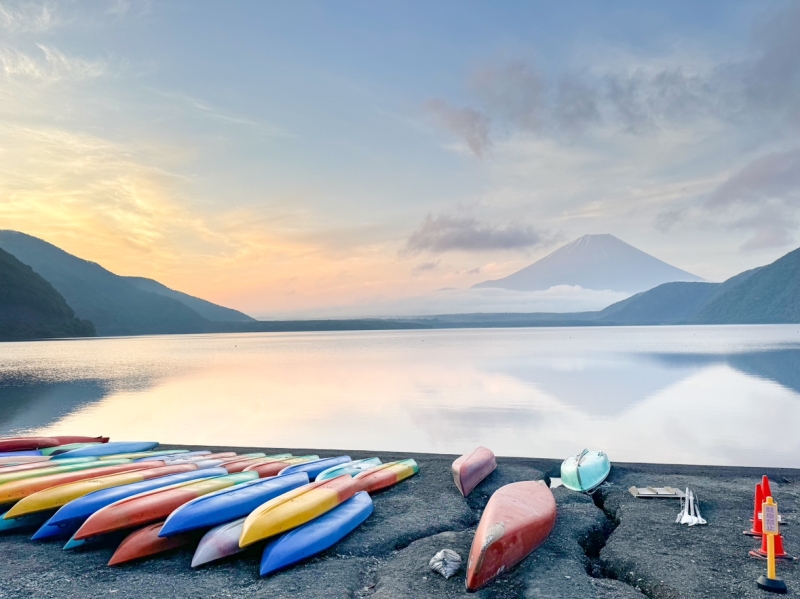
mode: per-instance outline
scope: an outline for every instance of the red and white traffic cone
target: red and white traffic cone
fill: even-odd
[[[781,533],[774,536],[775,558],[778,559],[788,561],[795,561],[797,558],[787,554],[784,550]],[[762,535],[762,542],[760,548],[749,552],[749,556],[761,559],[767,559],[767,542],[768,544],[767,535]]]
[[[755,491],[753,515],[751,529],[748,531],[744,531],[743,534],[756,537],[762,536],[762,522],[760,516],[764,497],[761,483],[755,485]]]

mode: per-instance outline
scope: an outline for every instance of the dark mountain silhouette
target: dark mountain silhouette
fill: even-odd
[[[612,322],[616,324],[727,324],[794,323],[800,322],[800,248],[767,265],[741,273],[721,283],[668,283],[614,304],[599,312],[596,319],[601,324]]]
[[[95,263],[78,258],[42,240],[22,233],[7,230],[0,232],[0,247],[13,254],[22,262],[30,266],[45,279],[63,296],[79,318],[91,320],[100,336],[214,332],[218,330],[217,326],[188,306],[173,298],[143,290],[125,278],[112,273]]]
[[[122,277],[141,290],[172,298],[184,304],[208,320],[214,322],[251,322],[255,319],[239,311],[214,304],[208,301],[169,288],[155,280],[142,277],[126,276]]]
[[[585,289],[618,291],[634,293],[644,291],[666,282],[679,281],[702,281],[703,279],[659,260],[609,234],[586,235],[566,245],[527,267],[502,279],[487,281],[474,285],[475,288],[494,287],[522,291],[544,290],[559,285],[579,286]]]
[[[0,341],[49,338],[95,336],[95,329],[91,322],[77,319],[73,311],[56,289],[29,266],[21,262],[13,255],[0,249]]]

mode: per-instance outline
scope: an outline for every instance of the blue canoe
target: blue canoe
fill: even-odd
[[[18,451],[4,452],[0,452],[0,458],[14,457],[25,456],[43,456],[42,452],[39,450],[28,450],[24,451]]]
[[[133,453],[149,451],[158,446],[159,442],[109,442],[101,444],[94,445],[59,454],[52,457],[51,460],[56,460],[74,457],[96,457],[124,453]]]
[[[212,454],[210,450],[198,450],[200,451],[183,452],[183,453],[160,456],[152,456],[142,457],[132,460],[136,462],[159,460],[169,461],[171,460],[170,455],[173,455],[175,460],[182,460],[199,456]]]
[[[305,472],[310,480],[315,480],[317,476],[327,469],[339,465],[352,462],[351,456],[338,456],[340,457],[326,458],[310,461],[288,466],[279,472],[279,476],[283,476],[300,472]]]
[[[319,481],[331,479],[344,474],[348,474],[354,477],[362,472],[369,470],[381,465],[381,460],[376,457],[354,461],[330,467],[319,474],[315,480]]]
[[[80,527],[86,519],[98,510],[117,501],[141,493],[172,485],[179,484],[201,479],[227,475],[228,471],[223,468],[209,468],[166,476],[96,491],[74,500],[61,507],[33,536],[34,540],[72,536]]]
[[[308,484],[308,475],[304,472],[289,475],[259,479],[244,483],[199,497],[183,505],[172,512],[163,525],[158,535],[160,537],[167,537],[199,529],[217,526],[246,516],[259,506],[276,497],[301,486]]]
[[[611,464],[605,452],[591,451],[584,449],[581,453],[566,459],[561,466],[561,479],[564,486],[572,490],[582,492],[590,492],[597,488],[609,475]]]
[[[319,517],[283,535],[266,547],[261,558],[260,574],[263,576],[308,558],[334,545],[364,522],[373,511],[373,503],[368,493],[361,491],[339,506]]]

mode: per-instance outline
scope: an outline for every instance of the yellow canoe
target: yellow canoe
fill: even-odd
[[[164,476],[197,470],[196,464],[177,464],[102,476],[59,485],[36,492],[21,499],[5,514],[4,519],[16,518],[38,512],[60,508],[69,502],[95,491],[130,484]]]
[[[259,541],[287,531],[306,523],[336,507],[353,496],[356,490],[354,482],[350,475],[343,475],[338,477],[305,485],[273,499],[256,508],[245,520],[239,540],[239,544],[242,548]]]

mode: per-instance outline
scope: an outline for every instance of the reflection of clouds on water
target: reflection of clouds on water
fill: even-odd
[[[589,446],[608,450],[613,460],[764,465],[791,465],[792,439],[766,448],[752,432],[753,423],[774,417],[776,435],[789,440],[800,423],[800,335],[791,327],[655,327],[651,328],[410,331],[184,336],[6,345],[0,359],[0,433],[35,427],[41,433],[108,434],[121,439],[150,439],[181,443],[449,452],[458,454],[480,443],[491,447],[500,455],[562,457]]]

